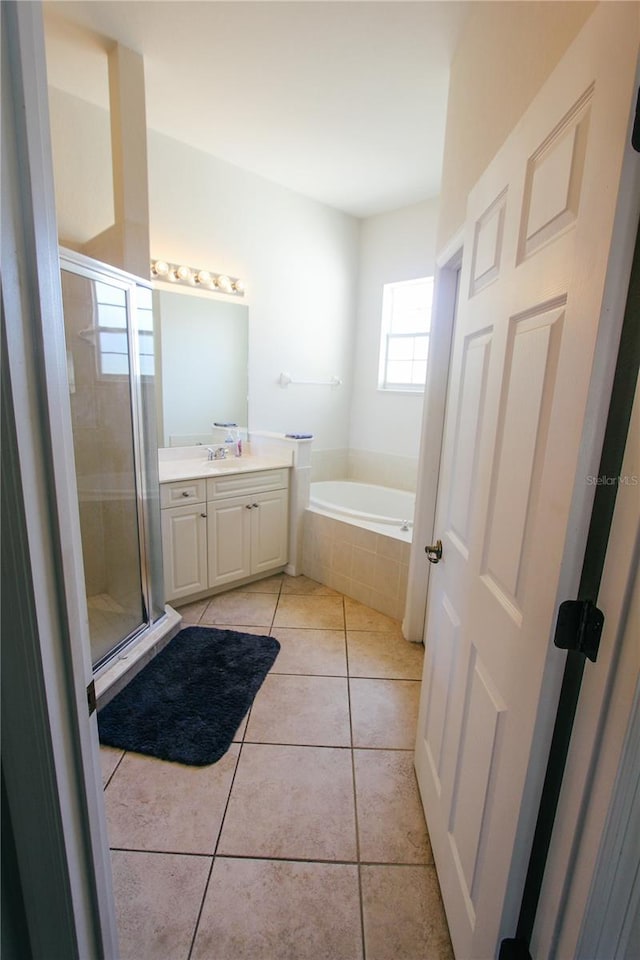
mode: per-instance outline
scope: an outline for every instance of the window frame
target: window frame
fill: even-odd
[[[137,315],[138,321],[141,313],[150,312],[152,320],[150,328],[143,327],[138,323],[134,331],[130,330],[132,314],[128,296],[125,296],[125,304],[113,304],[108,301],[100,301],[97,284],[93,283],[92,291],[94,315],[96,319],[95,328],[95,351],[96,373],[99,381],[128,380],[131,374],[131,337],[137,337],[139,364],[143,357],[151,357],[151,370],[140,370],[141,379],[152,379],[155,374],[155,347],[153,323],[153,306],[138,306]],[[125,310],[125,326],[118,326],[101,322],[101,308],[114,306]],[[126,351],[108,350],[103,349],[101,338],[102,334],[118,334],[124,336],[127,344]],[[104,358],[109,356],[120,357],[126,364],[126,370],[109,371],[104,368]],[[146,351],[142,349],[143,345],[150,345],[151,349]]]
[[[395,281],[383,284],[382,299],[382,309],[377,388],[383,392],[415,394],[423,395],[426,383],[426,366],[429,354],[434,283],[433,275],[401,281]],[[426,329],[398,332],[393,332],[393,299],[395,290],[418,284],[427,284],[431,290],[430,302],[427,306],[428,324]],[[398,381],[389,379],[388,374],[389,363],[394,361],[389,359],[389,347],[391,342],[396,342],[404,339],[414,341],[414,355],[411,362],[425,362],[425,381],[413,384],[407,381]],[[415,354],[416,341],[423,338],[427,340],[426,358],[416,361]]]

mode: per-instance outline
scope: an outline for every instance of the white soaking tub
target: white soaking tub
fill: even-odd
[[[309,508],[305,512],[302,570],[305,575],[399,621],[404,613],[415,500],[414,493],[347,480],[341,481],[319,481],[311,484]]]
[[[397,538],[410,542],[415,505],[415,495],[410,492],[369,484],[346,480],[317,481],[311,484],[309,509],[340,519],[393,536],[401,533],[406,535]]]

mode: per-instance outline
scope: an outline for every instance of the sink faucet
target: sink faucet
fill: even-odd
[[[210,461],[224,459],[226,459],[227,453],[227,449],[221,446],[215,449],[215,450],[211,447],[207,447],[207,459]]]

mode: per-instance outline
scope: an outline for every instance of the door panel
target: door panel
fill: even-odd
[[[588,135],[590,107],[595,87],[591,86],[583,95],[529,159],[527,166],[518,258],[519,262],[530,256],[542,245],[549,242],[563,230],[571,226],[578,216]]]
[[[476,487],[478,439],[481,432],[491,343],[491,332],[484,330],[470,336],[465,340],[461,383],[459,389],[461,397],[453,449],[452,483],[447,530],[447,534],[466,559],[468,555],[469,518],[472,512],[472,497]]]
[[[175,600],[207,589],[207,535],[205,503],[193,506],[189,504],[182,507],[169,508],[162,511],[162,524],[165,588],[167,600]]]
[[[499,277],[503,248],[504,226],[507,193],[506,188],[480,216],[476,222],[474,232],[470,292],[471,297]]]
[[[535,505],[531,502],[538,485],[554,385],[561,332],[562,308],[513,319],[510,325],[503,381],[503,390],[498,415],[498,428],[491,479],[487,528],[483,535],[484,553],[481,575],[487,587],[492,590],[508,611],[520,616],[521,575],[526,551],[528,519],[535,513]]]
[[[256,505],[252,514],[251,573],[259,573],[285,564],[287,560],[287,515],[288,495],[286,490],[279,490],[272,493],[262,493],[252,499]]]
[[[454,855],[468,911],[472,914],[475,907],[474,886],[480,841],[482,834],[482,823],[490,803],[488,787],[493,774],[498,752],[496,748],[500,721],[506,708],[498,693],[493,688],[487,672],[483,667],[477,652],[473,649],[468,671],[466,701],[467,707],[459,743],[459,751],[453,795],[450,805],[449,830]]]
[[[136,471],[135,413],[132,404],[133,359],[130,353],[132,315],[125,285],[99,273],[89,276],[64,263],[61,273],[70,403],[92,661],[95,669],[104,663],[130,637],[140,630],[149,618],[144,604],[140,544],[139,492]]]
[[[581,442],[596,443],[585,427],[593,363],[601,325],[612,322],[602,303],[638,50],[637,17],[626,5],[600,5],[469,196],[459,310],[453,345],[435,532],[444,541],[443,559],[430,576],[425,665],[416,748],[416,767],[455,952],[461,960],[487,960],[495,955],[502,925],[515,929],[515,919],[502,913],[516,850],[532,827],[520,818],[529,767],[539,755],[535,734],[553,648],[551,640],[565,553],[574,533],[571,518],[580,483]],[[557,670],[562,660],[556,654],[551,665]]]
[[[455,671],[460,642],[460,621],[447,597],[444,593],[438,615],[438,622],[433,634],[433,644],[431,654],[432,669],[429,679],[429,687],[425,692],[426,711],[424,744],[431,768],[431,772],[437,793],[441,794],[441,786],[444,736],[446,730],[450,729],[450,709]]]
[[[209,587],[215,587],[250,575],[250,533],[251,521],[249,503],[246,497],[207,502],[208,521],[208,569]]]

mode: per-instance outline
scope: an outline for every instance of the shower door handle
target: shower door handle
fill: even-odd
[[[442,542],[439,538],[435,544],[425,546],[425,552],[430,563],[435,564],[439,563],[440,559],[442,558],[443,550]]]

